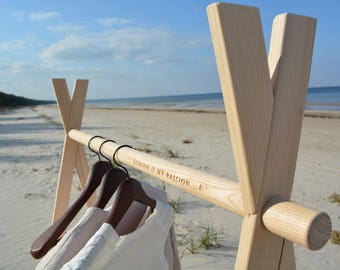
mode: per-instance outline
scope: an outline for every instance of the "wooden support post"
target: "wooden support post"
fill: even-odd
[[[274,22],[269,58],[270,77],[264,65],[269,66],[263,60],[263,49],[264,45],[260,21],[257,9],[249,7],[227,4],[213,4],[208,7],[208,14],[222,89],[227,110],[229,124],[242,195],[248,197],[242,200],[255,207],[248,210],[249,215],[244,217],[235,269],[274,269],[295,268],[293,246],[265,228],[262,219],[262,210],[266,203],[271,197],[276,196],[286,199],[290,198],[294,175],[305,101],[309,78],[316,23],[315,19],[296,15],[286,14],[277,16]],[[240,115],[245,114],[249,115],[254,110],[259,112],[253,117],[248,115],[257,125],[267,128],[262,130],[264,137],[259,138],[260,132],[253,128],[254,124],[241,118]],[[271,79],[274,96],[273,102],[265,105],[269,108],[263,111],[256,109],[263,106],[263,99],[272,101],[268,94],[268,83]],[[252,105],[247,107],[246,100],[238,103],[237,96],[248,100],[252,90],[261,95],[261,99],[252,99],[247,101]],[[266,151],[264,157],[260,155],[261,162],[254,163],[251,154],[256,150]],[[244,176],[251,166],[257,166],[258,174],[248,174],[248,178]],[[254,62],[262,75],[251,68]],[[249,87],[249,79],[253,80],[253,87]],[[232,130],[242,125],[244,126],[236,132]],[[248,192],[244,185],[248,186],[252,192]],[[272,119],[268,129],[268,118]],[[246,79],[237,83],[240,77]],[[251,50],[258,50],[259,55],[255,56],[257,52]],[[257,140],[261,140],[260,147]],[[247,138],[254,137],[253,141]],[[259,84],[264,81],[264,85]]]
[[[290,269],[294,269],[293,263],[295,258],[290,258],[294,253],[292,245],[288,243],[284,245],[285,240],[270,232],[264,228],[262,220],[262,209],[272,196],[279,196],[284,199],[290,199],[294,176],[306,95],[307,91],[315,31],[315,19],[289,14],[284,14],[276,17],[274,21],[271,45],[269,55],[269,63],[272,73],[272,79],[275,96],[272,124],[267,151],[267,158],[262,185],[259,209],[254,223],[243,225],[240,242],[239,255],[235,266],[249,265],[247,269],[281,269],[280,264],[285,265],[289,262]],[[247,241],[245,235],[250,233],[254,234],[251,242]],[[250,255],[247,259],[242,256],[245,249]]]
[[[62,120],[65,132],[65,136],[63,152],[56,195],[54,213],[52,223],[54,223],[65,211],[68,207],[73,177],[74,167],[76,167],[79,178],[79,182],[82,189],[85,185],[89,170],[89,168],[83,147],[69,138],[67,134],[71,129],[75,128],[80,129],[83,115],[88,84],[88,80],[76,80],[74,87],[73,96],[71,100],[65,79],[54,79],[52,80],[55,92],[59,110]],[[92,205],[95,201],[95,195],[88,200],[88,205]]]
[[[257,8],[228,4],[219,3],[210,5],[207,10],[218,69],[227,115],[228,123],[238,177],[240,185],[245,213],[250,215],[256,213],[265,163],[268,138],[270,130],[273,104],[273,98],[264,40],[259,12]]]

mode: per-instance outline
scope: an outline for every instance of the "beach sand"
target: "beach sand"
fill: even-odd
[[[36,237],[50,225],[64,137],[64,133],[56,106],[39,106],[12,110],[0,113],[0,171],[1,175],[0,204],[1,209],[0,228],[0,269],[33,269],[38,262],[30,256],[29,247]],[[221,111],[199,112],[190,111],[118,110],[87,108],[84,115],[82,130],[93,135],[101,135],[114,140],[121,144],[127,144],[180,164],[228,179],[236,180],[237,178],[225,114]],[[175,223],[179,242],[178,247],[182,256],[181,263],[183,269],[233,269],[236,256],[242,219],[238,216],[166,184],[169,200],[180,201]],[[328,197],[334,192],[340,193],[340,119],[320,118],[316,115],[304,119],[292,199],[307,207],[325,211],[332,217],[333,229],[340,230],[340,205],[329,201]],[[297,269],[340,269],[340,246],[328,242],[324,248],[319,251],[310,251],[295,245],[295,250]],[[198,247],[199,240],[208,227],[216,233],[220,247],[207,250]],[[161,182],[131,169],[130,173],[133,177],[161,186]],[[77,181],[73,182],[72,199],[79,194]],[[86,150],[92,164],[96,161],[96,156],[87,149]],[[189,254],[190,247],[196,254]],[[176,157],[169,155],[170,149]]]

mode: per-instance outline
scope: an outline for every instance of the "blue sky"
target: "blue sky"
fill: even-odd
[[[72,0],[44,1],[36,0],[4,1],[0,0],[0,90],[18,95],[40,99],[54,99],[50,78],[66,78],[71,89],[73,85],[73,80],[77,78],[90,79],[88,98],[113,98],[219,92],[220,87],[209,29],[206,8],[213,1],[185,0],[179,1],[103,0],[88,0],[76,1]],[[340,85],[340,1],[336,0],[315,1],[311,0],[293,0],[259,1],[233,1],[231,2],[259,7],[267,46],[269,44],[272,21],[276,15],[287,12],[314,17],[318,19],[310,83],[310,87]]]

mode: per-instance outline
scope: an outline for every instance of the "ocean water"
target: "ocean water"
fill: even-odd
[[[223,98],[221,93],[208,93],[206,94],[177,95],[169,96],[148,97],[134,98],[111,99],[91,100],[87,100],[87,106],[108,107],[142,107],[163,108],[224,108]]]
[[[331,110],[340,111],[340,86],[337,86],[333,87],[325,87],[309,88],[308,91],[306,103],[306,109],[311,110]]]
[[[127,107],[150,108],[224,108],[222,93],[209,93],[205,94],[177,95],[168,96],[134,98],[112,99],[107,99],[87,100],[87,106],[106,107]],[[309,88],[307,96],[306,105],[306,110],[333,110],[340,111],[340,86],[335,87],[325,87]]]

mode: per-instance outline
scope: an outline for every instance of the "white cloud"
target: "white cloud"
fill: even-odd
[[[92,97],[133,96],[168,94],[175,91],[178,93],[187,91],[192,88],[197,90],[210,89],[205,82],[211,69],[208,65],[201,65],[202,58],[207,59],[207,48],[211,48],[209,35],[199,36],[191,36],[169,31],[163,28],[146,26],[127,19],[113,17],[94,21],[78,26],[68,22],[57,24],[48,23],[43,29],[55,33],[50,40],[51,33],[45,37],[40,31],[23,35],[20,40],[5,40],[0,44],[0,48],[2,60],[0,64],[0,80],[4,81],[1,87],[15,91],[25,91],[22,95],[45,99],[53,96],[50,79],[57,77],[69,79],[71,84],[74,78],[90,78],[92,89],[96,89]],[[61,16],[56,12],[48,12],[32,13],[18,12],[11,15],[18,20],[45,20]],[[100,28],[98,24],[105,26]]]
[[[6,51],[13,50],[21,50],[25,48],[25,46],[24,41],[20,40],[11,40],[13,41],[8,41],[1,43],[0,44],[0,51],[2,50]]]
[[[44,62],[75,61],[90,61],[97,60],[110,61],[131,60],[141,62],[145,64],[150,64],[170,62],[182,62],[188,60],[186,52],[188,50],[210,46],[210,39],[206,37],[193,38],[166,31],[158,28],[130,27],[121,29],[106,31],[99,33],[90,33],[86,36],[74,35],[68,35],[63,39],[51,45],[38,55]]]
[[[66,24],[57,24],[59,25],[49,26],[48,25],[47,29],[52,32],[59,33],[67,34],[70,33],[77,32],[81,31],[84,27],[76,25]]]
[[[9,42],[2,42],[4,43],[0,43],[0,51],[3,50],[7,50],[5,51],[9,50],[10,47]]]
[[[103,26],[110,27],[108,26],[119,25],[124,25],[132,23],[133,21],[129,19],[127,19],[116,17],[108,17],[110,18],[105,18],[98,20],[98,23]]]
[[[60,14],[57,12],[34,12],[29,14],[28,18],[33,21],[37,21],[51,19],[59,16]]]
[[[98,43],[98,45],[95,44],[95,39],[89,37],[85,38],[80,36],[71,35],[52,45],[38,55],[45,62],[49,62],[69,60],[71,61],[92,60],[97,60],[102,58],[106,58],[110,52],[110,49],[105,46],[105,45]]]
[[[60,13],[56,12],[34,12],[27,14],[26,12],[22,11],[11,12],[11,16],[18,21],[22,21],[26,19],[28,19],[32,21],[38,21],[51,19],[60,16]]]
[[[12,74],[12,75],[21,73],[24,70],[32,70],[33,65],[22,62],[11,62],[13,63],[3,64],[0,67],[0,69],[1,71],[8,74]]]

